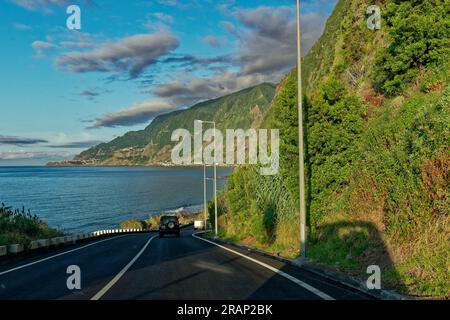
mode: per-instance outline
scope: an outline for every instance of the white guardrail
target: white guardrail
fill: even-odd
[[[8,245],[0,246],[0,257],[8,255],[16,255],[23,252],[27,251],[31,251],[44,248],[49,248],[61,245],[74,244],[78,241],[88,239],[99,237],[104,235],[108,235],[124,233],[132,233],[145,231],[140,229],[106,229],[87,233],[80,233],[66,236],[56,237],[48,239],[40,239],[31,241],[26,248],[21,244],[12,244]]]

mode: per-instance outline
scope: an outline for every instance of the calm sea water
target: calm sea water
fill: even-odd
[[[89,231],[105,228],[117,227],[121,221],[133,218],[145,218],[158,213],[178,210],[193,211],[201,211],[203,207],[203,168],[158,168],[138,167],[134,168],[112,167],[72,167],[68,168],[50,167],[0,167],[0,201],[9,206],[28,208],[51,226],[61,228],[68,232]],[[223,168],[218,170],[218,177],[225,177],[231,173],[231,169]],[[208,199],[212,198],[212,181],[208,181],[207,194]],[[226,179],[218,179],[218,190],[222,189],[226,184]],[[208,169],[207,173],[211,178],[213,174],[212,169]]]

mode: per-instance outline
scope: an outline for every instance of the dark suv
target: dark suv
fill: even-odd
[[[160,220],[159,229],[159,237],[163,237],[164,234],[174,234],[178,237],[180,237],[180,227],[178,219],[178,217],[174,216],[161,216]]]

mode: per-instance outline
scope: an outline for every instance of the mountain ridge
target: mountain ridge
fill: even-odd
[[[174,144],[171,140],[171,132],[179,128],[187,129],[192,132],[194,120],[198,119],[202,120],[215,121],[218,129],[256,128],[260,127],[270,107],[271,102],[275,94],[276,85],[266,82],[240,90],[236,92],[220,97],[200,102],[188,108],[156,116],[150,124],[141,130],[128,132],[110,141],[90,148],[80,153],[71,161],[49,163],[48,166],[64,166],[68,165],[79,166],[87,165],[96,166],[112,166],[119,165],[124,166],[147,165],[170,165],[170,152]]]

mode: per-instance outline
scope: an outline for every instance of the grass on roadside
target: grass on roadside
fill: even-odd
[[[30,210],[25,210],[25,208],[20,209],[16,209],[7,206],[3,203],[1,203],[0,210],[0,245],[21,244],[25,246],[29,244],[30,241],[46,238],[50,238],[65,235],[62,231],[49,227],[48,224],[43,221],[35,215],[31,214]]]

